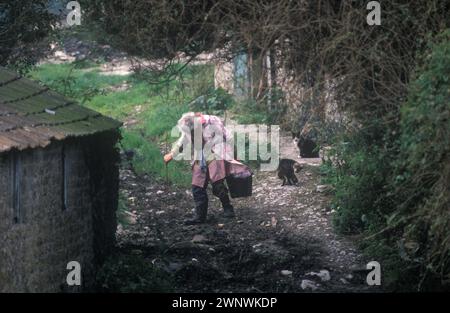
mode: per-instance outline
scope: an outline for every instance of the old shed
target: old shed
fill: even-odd
[[[77,104],[33,81],[0,67],[0,292],[44,292],[77,291],[92,286],[96,268],[114,244],[116,224],[115,214],[118,200],[118,171],[119,155],[115,145],[119,137],[119,122]],[[66,277],[69,272],[67,266],[72,260],[81,264],[82,287],[67,286]]]

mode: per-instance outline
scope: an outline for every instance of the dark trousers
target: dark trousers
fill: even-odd
[[[206,217],[207,210],[208,206],[207,182],[204,187],[192,186],[192,192],[194,200],[197,213],[202,217]],[[219,198],[222,204],[223,209],[226,210],[232,208],[232,207],[228,193],[228,190],[223,179],[212,184],[212,189],[213,195]]]

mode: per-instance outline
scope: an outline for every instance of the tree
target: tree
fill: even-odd
[[[12,1],[2,0],[0,3],[0,65],[4,66],[9,65],[22,69],[37,61],[45,52],[48,46],[42,41],[52,30],[56,23],[57,16],[49,11],[49,1],[45,0],[30,0]]]

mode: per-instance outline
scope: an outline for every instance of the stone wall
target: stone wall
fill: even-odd
[[[86,149],[85,142],[78,140],[68,140],[63,143],[53,143],[45,148],[30,149],[20,152],[11,152],[0,156],[0,292],[41,292],[82,291],[80,287],[70,287],[66,285],[67,265],[69,261],[77,261],[81,264],[83,288],[88,289],[92,286],[98,255],[98,246],[102,245],[104,250],[114,242],[115,212],[117,205],[106,200],[100,202],[94,198],[93,189],[94,176],[102,175],[99,171],[93,172],[86,159],[86,150],[95,149],[94,145]],[[15,157],[18,163],[19,210],[15,210],[13,205],[14,173],[12,167]],[[117,190],[97,185],[96,192],[100,191],[102,197],[107,197],[112,193],[111,199],[116,199]],[[95,238],[96,228],[106,228],[110,234],[104,237],[104,246]],[[110,164],[110,175],[117,175],[115,164]],[[99,217],[98,212],[105,216],[105,226]],[[104,155],[106,169],[110,156]],[[103,155],[99,152],[97,158]],[[64,198],[64,188],[67,194]],[[64,182],[64,170],[66,179]],[[107,186],[103,179],[103,185]]]

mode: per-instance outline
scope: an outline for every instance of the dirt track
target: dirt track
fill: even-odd
[[[317,169],[321,159],[300,160],[307,165],[299,175],[299,186],[282,186],[274,172],[257,172],[254,178],[253,197],[233,200],[237,215],[235,220],[227,220],[220,215],[220,203],[211,195],[207,223],[199,226],[183,226],[182,221],[191,213],[193,202],[189,190],[167,186],[146,176],[138,178],[129,168],[121,171],[121,188],[128,196],[128,206],[131,212],[131,224],[119,228],[117,236],[121,250],[141,253],[155,265],[171,274],[176,280],[176,291],[185,292],[295,292],[314,291],[318,292],[369,291],[362,272],[354,269],[361,269],[365,264],[350,240],[336,236],[331,225],[332,212],[329,208],[329,196],[315,190],[321,181]],[[296,152],[288,137],[281,137],[281,157],[296,158]],[[322,271],[322,277],[310,273]]]

